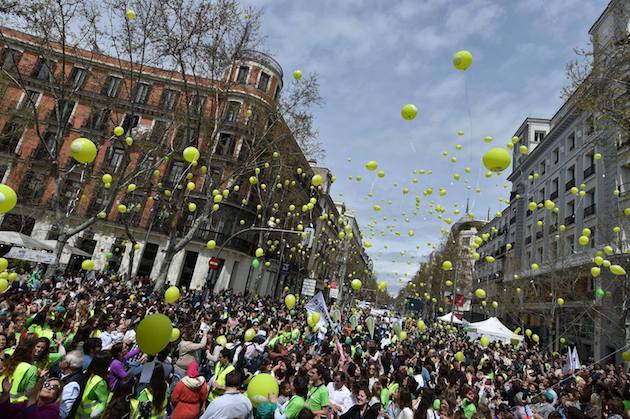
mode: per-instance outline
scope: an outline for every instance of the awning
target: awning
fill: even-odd
[[[14,231],[0,231],[0,244],[5,244],[25,248],[37,250],[50,250],[49,246],[41,241],[33,238],[24,234]]]
[[[92,255],[76,247],[66,244],[63,249],[64,253],[74,254],[85,257],[91,257]],[[54,253],[58,242],[57,240],[41,240],[41,242],[48,246],[50,250]]]

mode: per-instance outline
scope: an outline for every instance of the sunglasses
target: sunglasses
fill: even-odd
[[[43,388],[48,389],[56,390],[60,389],[60,385],[58,384],[53,384],[50,382],[46,382],[43,384]]]

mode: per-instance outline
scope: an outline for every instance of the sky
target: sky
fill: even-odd
[[[247,3],[262,8],[265,45],[283,67],[285,83],[290,82],[292,70],[318,74],[325,103],[313,110],[326,155],[317,165],[330,168],[337,179],[332,190],[333,199],[344,202],[356,214],[365,240],[373,244],[369,251],[378,279],[387,281],[389,294],[396,294],[403,284],[412,277],[422,260],[442,238],[441,229],[449,227],[443,219],[449,217],[456,221],[463,213],[468,199],[474,217],[483,219],[506,206],[498,200],[508,198],[510,188],[506,180],[509,169],[500,176],[486,177],[480,156],[491,147],[505,146],[526,117],[551,117],[562,103],[561,89],[569,84],[565,74],[565,64],[578,58],[573,48],[588,48],[588,30],[605,8],[609,0],[398,0],[394,1],[372,0],[251,0]],[[474,56],[473,65],[465,72],[454,69],[451,60],[454,52],[468,49]],[[420,113],[412,122],[401,118],[400,109],[406,103],[414,104]],[[375,159],[386,175],[381,179],[365,168],[365,163]],[[447,209],[441,220],[431,213],[431,200]],[[429,186],[435,191],[426,198],[423,193]],[[420,209],[416,212],[416,195],[420,196]],[[485,136],[494,137],[491,144],[484,143]],[[462,174],[459,183],[452,177],[456,173]],[[444,197],[438,194],[440,186],[446,189]],[[377,213],[372,209],[375,204],[383,208]],[[468,176],[464,171],[466,165],[472,169]],[[455,144],[462,144],[462,151],[455,150]],[[433,174],[418,174],[421,169]]]

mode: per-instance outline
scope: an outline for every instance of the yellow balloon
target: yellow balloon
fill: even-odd
[[[256,335],[256,331],[252,328],[245,330],[244,338],[245,342],[250,342]]]
[[[301,70],[297,69],[299,70],[294,70],[293,75],[293,76],[295,79],[296,80],[300,80],[302,78],[302,74]]]
[[[6,258],[0,257],[0,272],[5,271],[8,267],[8,261]]]
[[[351,287],[356,291],[360,290],[362,286],[362,282],[358,279],[353,279],[351,283]]]
[[[538,343],[540,339],[538,335],[537,334],[533,334],[532,336],[532,340],[536,343]]]
[[[165,292],[165,301],[169,304],[173,304],[178,301],[180,297],[180,292],[177,286],[170,286]]]
[[[413,120],[417,115],[417,109],[415,105],[411,104],[407,104],[402,107],[401,112],[403,119],[408,120]]]
[[[9,287],[9,283],[7,279],[3,278],[0,278],[0,293],[1,293],[5,292],[8,288]]]
[[[314,175],[311,180],[311,184],[316,187],[321,185],[322,181],[322,177],[319,175]]]
[[[616,265],[611,265],[609,269],[614,275],[618,275],[618,276],[622,275],[626,275],[626,272],[624,268],[619,265],[618,265],[614,264]]]
[[[70,148],[71,156],[76,160],[81,163],[85,164],[93,162],[96,157],[97,152],[96,145],[90,140],[86,138],[81,137],[72,141]]]
[[[136,341],[141,351],[148,355],[155,355],[164,349],[172,337],[172,323],[168,317],[159,313],[155,313],[145,317],[136,328]]]
[[[562,306],[562,304],[563,306],[565,302],[563,298],[558,298],[557,301],[558,305]]]
[[[368,169],[366,170],[372,171],[376,170],[378,167],[378,163],[375,161],[368,161],[365,166]]]
[[[6,213],[12,210],[15,206],[17,202],[17,196],[14,190],[10,187],[4,184],[0,184],[0,213]]]
[[[478,288],[475,292],[475,296],[480,299],[485,299],[486,297],[486,293],[484,289]]]
[[[292,294],[288,294],[284,299],[286,307],[290,310],[294,308],[296,304],[296,299],[294,295]]]
[[[94,263],[91,259],[87,259],[83,261],[82,262],[81,266],[83,270],[90,271],[94,269]]]
[[[511,158],[510,153],[506,150],[500,147],[496,147],[491,149],[483,155],[482,160],[483,164],[489,171],[494,172],[500,172],[504,170],[509,166],[511,162]]]
[[[191,146],[187,147],[183,150],[183,156],[184,160],[190,163],[197,161],[200,157],[200,153],[198,149],[196,147]]]
[[[267,402],[270,394],[274,394],[276,397],[279,393],[279,387],[277,382],[273,376],[267,373],[260,373],[253,377],[248,384],[247,389],[247,395],[255,409],[260,403]]]
[[[452,63],[455,68],[461,71],[467,70],[472,64],[473,60],[473,56],[469,51],[465,50],[460,50],[455,53],[452,60]]]
[[[116,126],[113,131],[114,135],[118,136],[122,136],[125,132],[124,128],[120,126]]]
[[[484,335],[480,339],[480,343],[483,347],[487,347],[489,345],[490,341],[488,337]]]
[[[219,345],[225,347],[225,346],[227,343],[227,339],[224,335],[220,335],[222,336],[217,337],[216,342]]]

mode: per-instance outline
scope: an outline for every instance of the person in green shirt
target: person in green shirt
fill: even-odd
[[[299,414],[304,408],[306,404],[306,399],[308,396],[308,388],[309,380],[303,376],[295,376],[292,381],[293,395],[287,402],[282,405],[276,405],[276,413],[283,418],[290,419],[294,419],[298,418]],[[277,404],[277,398],[274,394],[270,394],[270,401]]]
[[[328,389],[323,381],[323,377],[325,372],[325,368],[322,364],[318,364],[311,368],[308,372],[310,384],[307,395],[307,402],[308,406],[316,418],[322,417],[327,415],[327,409],[329,402],[329,398]]]
[[[465,397],[461,403],[461,407],[466,418],[467,419],[471,419],[475,414],[477,410],[475,404],[477,398],[477,394],[475,390],[471,387],[466,387]]]

